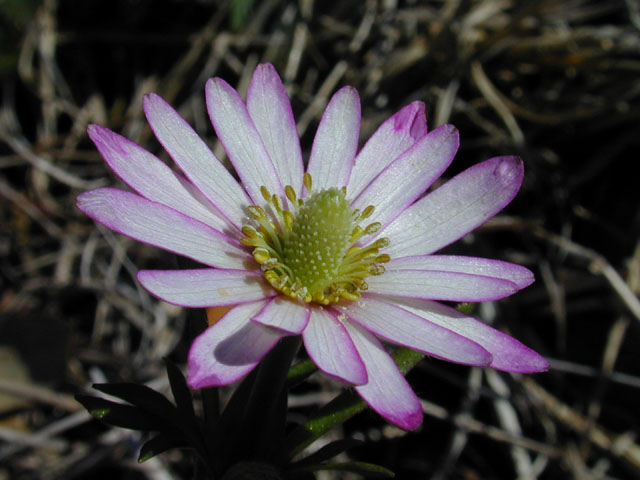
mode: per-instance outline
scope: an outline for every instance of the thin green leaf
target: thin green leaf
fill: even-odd
[[[79,394],[75,396],[76,400],[84,406],[93,417],[100,420],[109,425],[135,430],[150,431],[159,431],[163,430],[166,423],[162,418],[147,412],[137,407],[113,402],[102,398]]]
[[[342,439],[330,443],[324,446],[312,454],[292,464],[292,468],[299,468],[321,463],[347,450],[363,444],[365,442],[353,439]]]
[[[352,417],[366,408],[366,404],[352,389],[340,395],[326,405],[322,407],[308,421],[294,429],[286,439],[285,448],[288,453],[289,458],[292,458],[317,439],[328,431]],[[406,375],[425,355],[407,348],[397,348],[392,355],[401,372]]]
[[[318,370],[313,361],[309,359],[306,360],[302,361],[295,364],[290,368],[287,377],[287,387],[290,388],[300,383]]]
[[[177,448],[183,448],[188,446],[184,439],[163,433],[160,433],[145,443],[141,448],[138,459],[138,463],[142,463],[153,457],[170,449]]]

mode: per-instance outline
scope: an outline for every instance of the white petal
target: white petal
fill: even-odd
[[[425,135],[377,176],[352,204],[353,208],[363,209],[370,205],[374,206],[375,210],[368,221],[381,223],[383,227],[388,224],[425,192],[428,187],[446,170],[456,153],[459,143],[458,131],[450,125],[444,125]]]
[[[154,295],[170,303],[187,307],[209,307],[225,305],[232,305],[260,300],[277,294],[259,273],[245,271],[213,269],[194,269],[192,270],[139,270],[137,277],[141,284]]]
[[[271,329],[264,327],[248,320],[262,309],[266,302],[262,301],[237,306],[230,311],[217,322],[196,338],[191,347],[189,354],[189,368],[187,382],[194,389],[231,384],[249,373],[274,346],[278,342],[282,335]]]
[[[550,367],[548,361],[531,349],[512,337],[472,317],[466,315],[459,311],[436,302],[414,299],[397,299],[396,301],[405,308],[431,322],[435,323],[458,333],[476,342],[481,345],[492,354],[491,367],[500,370],[519,373],[531,373],[545,371]]]
[[[355,389],[371,408],[391,423],[401,428],[408,430],[416,429],[422,423],[423,415],[420,402],[393,360],[380,343],[374,336],[358,325],[346,321],[346,327],[367,369],[368,381],[365,385],[356,386]]]
[[[284,191],[270,157],[266,150],[261,137],[253,123],[245,105],[238,93],[222,79],[216,78],[208,80],[205,88],[207,107],[212,124],[247,192],[254,202],[258,204],[264,203],[259,187],[264,186],[273,194],[284,195]]]
[[[391,245],[385,250],[392,258],[433,253],[460,238],[483,223],[504,208],[512,199],[520,188],[523,176],[523,162],[517,157],[497,157],[476,165],[464,171],[408,208],[390,225],[380,235],[391,239]]]
[[[358,145],[360,125],[360,103],[357,91],[351,87],[342,87],[331,99],[325,111],[318,127],[311,151],[307,172],[311,174],[313,182],[313,190],[317,191],[329,188],[346,186],[348,182]]]
[[[424,255],[395,258],[385,264],[385,270],[430,270],[465,273],[507,280],[516,284],[519,289],[524,288],[534,282],[535,278],[532,272],[525,267],[507,262],[496,260],[474,257],[446,255]]]
[[[519,289],[515,283],[503,279],[453,272],[432,271],[424,270],[391,270],[377,276],[371,276],[367,278],[368,292],[377,294],[416,298],[462,302],[474,302],[496,300],[511,295]]]
[[[247,108],[252,120],[262,139],[283,186],[291,185],[299,196],[302,192],[303,162],[298,134],[289,99],[275,68],[270,64],[262,64],[257,67],[253,75],[247,94]]]
[[[276,296],[269,302],[259,314],[252,318],[253,321],[268,327],[274,328],[286,334],[296,335],[302,333],[308,323],[310,314],[310,308],[306,305],[284,296]]]
[[[364,295],[360,300],[347,303],[337,308],[351,319],[376,335],[390,341],[438,358],[453,362],[470,365],[483,366],[489,365],[492,359],[491,354],[477,343],[399,307],[393,304]]]
[[[334,316],[323,308],[311,308],[310,320],[302,335],[307,352],[315,364],[325,373],[340,380],[353,384],[363,384],[368,380],[365,368],[345,328]]]
[[[172,170],[163,162],[152,154],[133,142],[103,127],[96,125],[89,125],[88,130],[89,136],[93,141],[111,169],[131,187],[147,199],[166,205],[190,217],[201,221],[221,231],[227,230],[232,226],[202,194],[190,183],[183,177]]]
[[[222,268],[245,269],[254,262],[250,254],[234,240],[209,226],[186,216],[166,206],[146,199],[130,192],[108,188],[102,188],[83,193],[77,197],[77,207],[95,220],[115,231],[138,240],[193,259],[206,265]]]
[[[384,122],[369,139],[356,157],[347,188],[348,197],[352,199],[356,198],[378,174],[416,142],[426,134],[427,129],[424,103],[416,101],[404,107]]]
[[[251,203],[238,183],[214,155],[205,143],[181,116],[159,96],[154,94],[150,94],[144,97],[144,108],[147,119],[155,135],[168,153],[189,179],[233,225],[240,229],[246,221],[245,209]]]

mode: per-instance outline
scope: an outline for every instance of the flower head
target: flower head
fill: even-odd
[[[385,419],[405,429],[415,428],[423,421],[420,403],[380,340],[391,342],[449,361],[513,372],[537,372],[548,368],[547,361],[515,339],[437,301],[474,302],[503,298],[534,282],[532,272],[520,266],[496,260],[433,254],[497,214],[516,195],[523,177],[522,161],[516,157],[496,157],[471,167],[424,197],[424,193],[451,163],[458,146],[458,132],[448,124],[427,133],[424,105],[418,101],[406,106],[382,124],[358,153],[360,106],[357,91],[344,86],[331,99],[319,124],[306,169],[289,100],[274,67],[268,64],[257,66],[245,102],[223,79],[213,78],[206,85],[207,108],[214,128],[238,176],[239,184],[187,123],[161,98],[153,93],[144,98],[145,114],[156,136],[185,176],[175,172],[149,152],[106,128],[90,125],[89,135],[109,165],[136,193],[107,187],[80,194],[77,206],[97,221],[122,234],[196,260],[207,268],[165,271],[141,270],[137,278],[152,294],[168,302],[187,307],[233,307],[194,341],[189,354],[188,383],[195,388],[231,384],[251,371],[282,336],[301,334],[308,354],[324,373],[354,386],[363,399]]]

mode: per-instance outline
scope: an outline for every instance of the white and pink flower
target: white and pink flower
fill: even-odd
[[[401,428],[414,429],[423,421],[420,403],[380,340],[404,346],[447,361],[523,373],[547,370],[548,361],[513,338],[438,301],[477,302],[504,298],[534,282],[533,273],[521,266],[490,259],[433,254],[473,230],[506,206],[519,190],[524,173],[520,158],[508,156],[493,158],[469,168],[424,197],[425,192],[450,164],[458,147],[458,132],[448,124],[427,133],[424,105],[418,101],[406,106],[382,124],[358,153],[360,106],[357,90],[345,86],[332,97],[320,122],[306,168],[288,96],[273,66],[258,65],[250,84],[246,102],[222,78],[211,79],[205,87],[209,116],[241,183],[235,179],[182,117],[160,97],[152,93],[144,99],[144,110],[155,135],[185,176],[175,172],[148,151],[106,128],[90,125],[89,135],[113,171],[137,193],[110,188],[89,191],[78,196],[78,207],[93,219],[122,234],[198,261],[204,268],[188,270],[141,270],[137,278],[152,294],[168,302],[187,307],[233,307],[194,341],[189,356],[188,383],[194,388],[231,384],[250,372],[284,335],[301,335],[308,353],[321,371],[352,386],[375,411]]]

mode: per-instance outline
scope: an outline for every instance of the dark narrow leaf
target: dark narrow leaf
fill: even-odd
[[[195,412],[193,404],[193,400],[191,392],[181,371],[172,361],[167,358],[164,359],[172,393],[178,409],[190,417],[195,419]]]
[[[163,433],[160,433],[145,443],[141,448],[138,459],[138,463],[142,463],[159,454],[173,448],[183,448],[188,446],[184,439]]]
[[[347,450],[363,444],[365,442],[353,439],[342,439],[330,443],[324,446],[317,451],[310,455],[293,464],[292,463],[292,468],[299,468],[321,463]]]
[[[279,342],[263,360],[258,368],[258,375],[251,394],[243,421],[240,428],[243,432],[242,442],[250,452],[252,448],[256,459],[266,461],[271,460],[266,453],[273,450],[274,443],[279,445],[283,440],[282,436],[284,432],[283,425],[285,420],[286,404],[286,396],[283,396],[288,371],[301,343],[301,336],[290,336],[282,338]]]
[[[94,384],[96,389],[108,394],[122,399],[152,414],[162,418],[164,422],[163,431],[174,432],[179,432],[201,456],[205,462],[213,460],[208,454],[199,428],[189,417],[179,410],[163,395],[146,386],[128,383]]]
[[[166,423],[166,421],[135,406],[125,405],[97,397],[79,394],[74,398],[86,408],[93,417],[102,421],[110,425],[129,429],[147,431],[161,431]]]
[[[346,462],[344,463],[327,463],[304,468],[299,470],[297,469],[290,471],[287,476],[294,476],[298,471],[302,472],[309,471],[339,471],[348,472],[360,475],[368,479],[385,478],[392,478],[396,475],[390,470],[378,465],[362,462]]]
[[[130,383],[106,383],[104,384],[94,384],[93,387],[98,390],[109,395],[122,399],[149,412],[164,418],[169,419],[175,417],[176,409],[174,405],[163,395],[146,386]]]
[[[209,445],[210,455],[215,455],[217,460],[217,466],[223,471],[228,468],[231,462],[230,455],[234,450],[241,432],[239,431],[238,426],[241,422],[244,415],[247,402],[252,390],[257,374],[257,369],[254,369],[240,384],[235,390],[211,432],[205,432],[209,439],[211,439]]]

